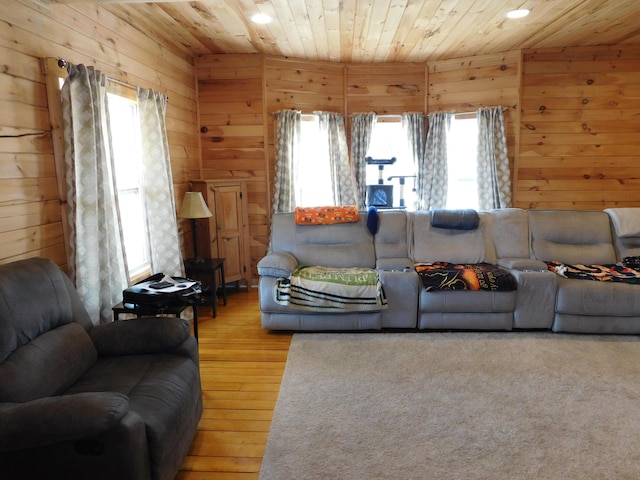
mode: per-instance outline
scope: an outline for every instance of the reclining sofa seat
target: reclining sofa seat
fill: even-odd
[[[381,212],[375,237],[367,227],[366,212],[361,212],[358,222],[327,225],[296,225],[293,213],[277,213],[272,216],[271,227],[271,239],[268,254],[258,263],[260,308],[263,328],[278,330],[377,330],[388,327],[401,328],[415,328],[417,293],[417,275],[409,270],[410,264],[407,252],[407,219],[404,212]],[[378,269],[380,279],[389,302],[398,305],[399,311],[394,309],[367,312],[329,313],[317,312],[301,312],[275,302],[273,292],[278,278],[290,276],[299,264],[335,267],[354,267],[377,268],[376,247],[383,252],[382,269]]]
[[[612,231],[611,211],[548,210],[544,211],[532,210],[527,213],[529,217],[531,258],[545,262],[554,260],[567,264],[614,264],[622,260],[622,256],[638,254],[638,250],[640,232],[623,239],[618,239],[616,243],[628,245],[616,253]],[[557,276],[558,287],[552,331],[559,332],[592,333],[610,334],[617,333],[636,334],[640,333],[640,285],[565,278]]]
[[[512,330],[517,291],[499,291],[439,290],[427,291],[421,287],[418,304],[418,329],[438,329]],[[479,223],[477,228],[469,230],[433,227],[430,213],[425,211],[411,213],[413,238],[410,253],[413,262],[418,263],[448,262],[473,264],[484,263],[496,264],[496,253],[491,231],[491,216],[486,212],[479,212]]]
[[[192,441],[202,410],[197,344],[191,335],[189,322],[180,318],[152,317],[93,326],[70,280],[51,260],[33,258],[0,266],[0,426],[0,470],[3,478],[45,479],[172,480],[176,475]]]

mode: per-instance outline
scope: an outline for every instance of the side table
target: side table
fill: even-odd
[[[224,273],[224,258],[190,258],[184,260],[185,275],[190,278],[197,273],[210,275],[211,281],[211,290],[213,298],[211,304],[213,311],[213,317],[217,317],[217,272],[220,271],[220,287],[222,290],[223,300],[223,304],[227,306],[227,295],[225,278]]]
[[[152,316],[160,314],[168,314],[180,317],[182,313],[187,307],[191,306],[193,311],[193,316],[194,336],[198,341],[198,316],[197,309],[195,305],[182,304],[182,303],[166,307],[159,309],[151,307],[120,303],[112,307],[114,317],[114,321],[118,321],[121,314],[131,314],[137,317],[144,316]]]

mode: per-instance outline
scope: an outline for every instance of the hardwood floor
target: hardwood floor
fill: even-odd
[[[212,318],[211,308],[199,308],[199,338],[201,377],[204,401],[204,412],[195,438],[176,480],[257,480],[272,416],[279,390],[291,339],[291,334],[271,333],[261,328],[257,288],[230,293],[227,306],[219,304],[217,318]]]

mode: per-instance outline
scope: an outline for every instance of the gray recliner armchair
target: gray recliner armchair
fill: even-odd
[[[0,474],[2,478],[49,479],[169,480],[175,477],[193,439],[203,409],[196,340],[190,335],[189,321],[171,317],[151,317],[93,326],[69,278],[49,259],[33,258],[0,266]]]

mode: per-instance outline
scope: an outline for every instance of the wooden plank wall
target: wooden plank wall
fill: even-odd
[[[427,112],[441,109],[467,111],[490,105],[506,105],[510,107],[506,114],[510,146],[515,147],[516,130],[513,117],[517,110],[519,52],[507,54],[437,63],[432,66],[418,63],[394,64],[348,64],[325,62],[313,62],[281,58],[265,57],[263,77],[265,111],[270,112],[291,108],[300,109],[304,115],[320,109],[349,115],[358,112],[374,111],[380,115],[398,115],[404,112]],[[258,86],[253,82],[249,90],[243,92],[244,83],[226,82],[236,76],[224,65],[232,64],[234,73],[242,65],[249,70],[252,80],[256,79],[259,56],[206,55],[197,60],[201,116],[205,118],[206,112],[225,111],[227,104],[216,105],[208,99],[233,98],[244,104],[254,101]],[[250,210],[259,211],[260,215],[250,222],[252,270],[256,277],[255,266],[267,249],[271,197],[250,198]],[[203,174],[221,175],[223,179],[229,175],[250,177],[252,172],[226,168],[232,157],[208,160],[212,148],[208,139],[203,137]],[[274,173],[274,118],[267,113],[265,117],[266,139],[266,158],[270,192]],[[223,145],[227,142],[223,126],[213,128],[222,135],[217,144]],[[244,125],[245,132],[249,132],[255,126]],[[215,162],[220,163],[219,171],[211,165]],[[225,118],[216,116],[217,122],[226,122]],[[347,118],[347,133],[351,127]],[[204,123],[211,122],[207,115]],[[468,91],[475,88],[475,95]]]
[[[518,207],[539,209],[556,208],[597,209],[640,205],[640,80],[640,47],[627,45],[618,47],[578,48],[524,52],[524,74],[522,80],[522,114],[516,195]]]
[[[348,64],[346,71],[346,91],[347,99],[346,115],[373,111],[380,115],[397,115],[407,112],[426,112],[426,78],[427,72],[424,64],[410,63],[402,64]]]
[[[448,60],[429,63],[428,108],[429,112],[439,111],[474,112],[480,107],[493,106],[503,106],[509,158],[512,175],[512,184],[515,185],[516,171],[514,167],[516,162],[519,107],[519,84],[521,75],[520,52],[515,51],[504,54]]]
[[[256,271],[256,263],[264,254],[268,240],[268,217],[270,185],[265,151],[266,137],[266,107],[264,99],[264,58],[259,55],[212,55],[200,57],[197,61],[197,79],[198,83],[202,153],[202,179],[241,179],[247,181],[251,267],[252,271]]]
[[[0,88],[0,196],[0,263],[36,256],[46,256],[65,269],[66,261],[59,195],[55,170],[52,137],[44,75],[41,66],[41,59],[47,57],[62,57],[71,63],[93,65],[112,78],[165,93],[169,98],[167,110],[168,139],[171,151],[176,200],[179,207],[189,179],[198,176],[200,167],[200,150],[197,119],[197,95],[193,57],[184,45],[157,40],[153,31],[142,32],[129,23],[135,23],[117,6],[108,7],[74,4],[42,7],[29,0],[7,0],[0,11]]]

